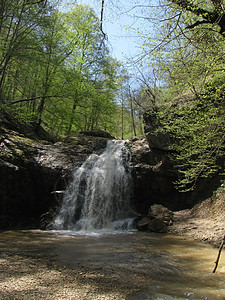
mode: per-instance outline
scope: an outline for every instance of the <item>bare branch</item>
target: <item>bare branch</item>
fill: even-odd
[[[34,101],[40,99],[53,98],[57,98],[55,97],[60,98],[64,96],[60,95],[62,96],[57,95],[53,95],[55,96],[43,96],[45,97],[41,96],[30,98],[22,99],[9,103],[9,105],[13,105],[18,103],[25,102]]]
[[[101,13],[100,25],[100,29],[105,39],[106,35],[105,32],[103,30],[103,25],[104,11],[104,1],[106,0],[102,0]]]
[[[202,21],[199,20],[194,23],[186,27],[186,29],[192,29],[200,25],[205,24],[210,24],[210,22],[206,20],[202,20]]]
[[[199,20],[193,24],[188,26],[187,28],[194,28],[198,26],[198,25],[205,24],[207,23],[212,25],[217,24],[220,28],[220,32],[219,32],[223,37],[225,33],[225,13],[222,1],[220,0],[211,0],[214,6],[214,10],[212,11],[207,10],[200,7],[189,0],[171,0],[171,2],[177,5],[184,10],[192,13],[201,18],[203,20]]]
[[[36,0],[31,1],[33,0],[30,1],[28,0],[26,4],[29,5],[40,4],[44,4],[44,7],[47,3],[47,0],[40,0],[34,1]]]

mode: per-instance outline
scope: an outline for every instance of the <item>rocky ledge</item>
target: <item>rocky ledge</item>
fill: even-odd
[[[55,211],[62,199],[63,192],[71,177],[74,168],[80,166],[90,153],[101,153],[105,147],[108,139],[114,138],[103,132],[83,133],[78,136],[66,138],[60,141],[55,141],[44,132],[37,134],[17,124],[14,127],[12,122],[7,122],[0,120],[0,131],[1,135],[0,146],[0,229],[25,228],[39,228],[46,225],[48,215]],[[204,192],[205,184],[195,193],[180,193],[174,189],[173,182],[176,177],[163,142],[159,143],[153,142],[153,136],[147,137],[135,137],[129,143],[132,153],[134,188],[134,205],[138,213],[144,217],[138,223],[139,230],[146,230],[156,232],[168,232],[191,236],[196,239],[212,243],[218,246],[225,232],[225,223],[224,219],[225,211],[224,186],[214,196],[206,197]],[[163,217],[158,210],[161,205],[165,207]],[[211,194],[212,185],[206,190]],[[195,206],[196,200],[200,203]]]
[[[105,137],[81,135],[75,137],[67,138],[65,140],[58,142],[43,140],[36,138],[30,138],[26,135],[10,129],[2,127],[0,131],[1,135],[0,146],[0,196],[1,200],[0,205],[0,229],[11,228],[40,227],[40,216],[50,211],[55,209],[61,200],[62,192],[69,180],[74,168],[81,165],[88,155],[92,153],[99,153],[105,148],[107,141],[110,137]]]

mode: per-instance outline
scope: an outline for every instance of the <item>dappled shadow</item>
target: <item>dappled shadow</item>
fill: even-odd
[[[0,290],[3,296],[7,290],[11,297],[15,292],[19,299],[29,299],[21,297],[27,289],[27,295],[39,295],[39,300],[44,295],[50,295],[48,299],[60,296],[64,299],[96,299],[84,293],[91,293],[101,295],[108,295],[109,299],[124,299],[136,291],[151,288],[152,292],[156,286],[163,291],[173,291],[179,296],[188,290],[200,293],[200,296],[211,295],[216,299],[218,293],[225,293],[222,278],[217,274],[212,275],[211,272],[217,251],[209,246],[171,235],[148,234],[140,232],[133,234],[95,237],[67,236],[57,235],[49,232],[33,231],[12,231],[0,233],[0,244],[2,251],[0,256],[4,275],[1,279]],[[78,298],[68,298],[70,293],[74,294]],[[28,285],[26,289],[22,288],[25,281]],[[15,283],[14,287],[10,285],[11,281]],[[9,267],[4,269],[4,263]],[[2,289],[4,285],[7,289]],[[64,298],[61,293],[65,293]]]

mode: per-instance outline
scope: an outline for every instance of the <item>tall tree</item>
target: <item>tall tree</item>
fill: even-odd
[[[180,189],[185,190],[193,189],[201,177],[209,177],[218,172],[224,170],[218,162],[224,160],[224,144],[225,140],[224,131],[225,98],[224,93],[224,8],[224,1],[166,1],[169,5],[167,12],[164,17],[165,34],[162,30],[158,40],[162,41],[154,53],[158,69],[158,74],[164,84],[162,103],[157,108],[163,126],[171,135],[175,142],[171,145],[172,155],[180,176],[177,184]]]
[[[41,20],[41,16],[47,14],[50,7],[47,7],[46,1],[39,1],[17,0],[13,1],[7,0],[2,0],[0,4],[0,69],[0,98],[2,102],[6,102],[6,96],[4,93],[4,85],[6,80],[8,69],[9,71],[12,62],[18,60],[18,56],[23,48],[25,52],[25,41],[30,33],[39,25]]]

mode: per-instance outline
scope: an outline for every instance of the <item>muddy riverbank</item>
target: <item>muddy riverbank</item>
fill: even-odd
[[[224,299],[225,295],[224,281],[225,271],[225,256],[222,257],[216,274],[211,273],[218,250],[209,245],[191,241],[191,239],[171,234],[158,234],[138,232],[115,235],[71,236],[40,231],[8,231],[0,233],[0,242],[1,250],[0,259],[1,263],[0,282],[0,299],[16,299],[20,300],[27,299],[65,299],[88,300],[103,299],[114,300],[177,299],[209,299]]]
[[[225,192],[224,187],[217,195],[202,202],[196,205],[191,209],[184,210],[175,212],[173,225],[168,228],[170,233],[178,234],[184,236],[188,236],[195,240],[197,240],[212,244],[218,248],[221,243],[225,234]]]

